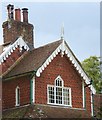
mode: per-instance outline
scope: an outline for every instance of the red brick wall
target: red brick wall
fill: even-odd
[[[3,90],[2,89],[3,104],[3,109],[15,107],[15,90],[18,85],[20,89],[20,105],[24,105],[30,103],[30,81],[29,77],[25,76],[27,77],[23,77],[10,80],[3,82],[2,86]]]
[[[78,73],[75,69],[73,65],[72,65],[70,61],[66,56],[62,57],[60,56],[62,55],[58,55],[47,67],[41,74],[41,77],[36,77],[35,89],[35,93],[36,97],[35,98],[35,102],[38,104],[47,104],[47,84],[54,85],[54,80],[58,77],[56,76],[60,75],[64,81],[64,86],[67,87],[71,87],[72,99],[72,107],[77,108],[81,108],[83,107],[82,92],[82,82],[81,78],[82,79]],[[86,98],[88,103],[87,105],[87,109],[91,110],[90,109],[90,94],[87,90],[86,94],[87,94]]]
[[[23,49],[21,52],[20,49],[19,47],[15,49],[15,52],[14,50],[12,54],[11,52],[11,56],[10,54],[7,59],[0,65],[0,67],[2,71],[2,73],[3,73],[9,69],[7,68],[10,68],[15,62],[19,57],[20,59],[21,54],[22,56],[24,52],[27,52]]]
[[[85,87],[86,95],[86,108],[88,112],[91,112],[91,99],[90,88],[88,86],[86,89]]]
[[[28,23],[16,21],[15,20],[11,20],[13,21],[9,21],[11,22],[9,23],[7,21],[3,23],[2,27],[3,25],[3,31],[4,43],[12,41],[10,42],[12,42],[16,41],[18,37],[24,35],[24,40],[28,42],[29,43],[33,44],[33,25]],[[10,23],[11,28],[8,27],[8,23],[9,25]]]

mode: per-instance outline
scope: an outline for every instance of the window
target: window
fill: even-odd
[[[61,87],[63,87],[63,81],[59,76],[55,81],[55,85]]]
[[[54,103],[54,98],[55,100],[54,95],[54,87],[53,86],[49,86],[48,88],[49,94],[49,103]]]
[[[16,90],[16,106],[19,106],[20,104],[20,89],[17,85]]]
[[[49,85],[47,86],[48,90],[47,88],[48,92],[48,104],[62,105],[71,106],[71,88],[64,87],[64,84],[62,79],[59,75],[55,80],[55,85]]]

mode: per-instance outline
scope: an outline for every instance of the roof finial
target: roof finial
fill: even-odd
[[[61,32],[61,39],[64,39],[64,23],[62,23]]]

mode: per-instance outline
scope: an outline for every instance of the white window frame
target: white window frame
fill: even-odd
[[[31,81],[32,83],[32,102],[35,103],[35,76],[34,76]]]
[[[35,77],[33,77],[33,103],[35,103]]]
[[[63,79],[59,76],[55,79],[54,85],[47,85],[47,104],[56,105],[63,106],[67,106],[72,107],[72,103],[71,94],[71,88],[69,87],[64,87],[64,83]],[[60,104],[56,103],[56,88],[62,88],[62,104]],[[65,89],[69,90],[69,105],[64,104],[63,93],[63,89]],[[50,103],[49,100],[49,87],[54,87],[54,103]],[[59,79],[62,81],[62,86],[56,86],[56,80]]]
[[[20,88],[17,86],[15,90],[15,104],[16,102],[15,106],[20,106]],[[19,104],[18,101],[18,88],[19,90]]]
[[[48,91],[49,87],[54,87],[54,85],[47,85],[47,96],[48,100],[47,98],[47,103],[49,103],[49,96]],[[55,92],[55,87],[54,89],[54,94]],[[50,103],[53,104],[55,103]]]
[[[82,88],[83,100],[83,108],[85,108],[85,90],[84,79],[82,82]]]

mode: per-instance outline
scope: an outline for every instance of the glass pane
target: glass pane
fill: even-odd
[[[20,91],[18,87],[17,89],[17,105],[21,104],[20,103]]]
[[[54,103],[54,87],[48,87],[48,91],[49,99],[49,103]]]
[[[62,104],[62,88],[56,87],[56,104]]]
[[[70,105],[69,94],[69,89],[65,88],[63,90],[63,100],[65,105]]]
[[[59,77],[56,81],[56,86],[61,86],[62,88],[62,81]]]

